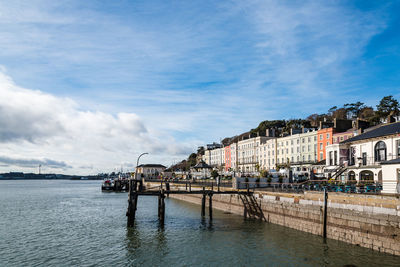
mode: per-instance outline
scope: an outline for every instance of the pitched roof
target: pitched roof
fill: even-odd
[[[200,162],[192,168],[196,168],[194,169],[206,168],[211,169],[212,167],[204,162],[205,161],[202,161]]]
[[[350,143],[356,141],[368,139],[378,137],[386,136],[394,134],[399,134],[400,132],[400,122],[396,122],[396,123],[387,124],[377,128],[356,136],[346,140],[340,143]]]
[[[167,168],[163,165],[159,164],[142,164],[136,167],[139,167],[137,168],[142,167],[157,168]]]
[[[381,165],[384,164],[400,164],[400,158],[395,159],[390,160],[382,162],[381,161]]]

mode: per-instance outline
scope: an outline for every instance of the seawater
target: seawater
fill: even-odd
[[[276,225],[254,221],[245,221],[242,217],[215,210],[212,222],[201,218],[199,206],[172,199],[166,199],[166,220],[164,228],[160,228],[157,219],[157,199],[153,197],[140,197],[139,201],[135,227],[128,229],[126,225],[127,193],[104,193],[100,191],[101,181],[37,180],[20,180],[18,181],[0,181],[0,266],[343,266],[347,265],[362,266],[400,266],[400,257],[383,254],[367,249],[332,240],[325,242],[320,237]]]

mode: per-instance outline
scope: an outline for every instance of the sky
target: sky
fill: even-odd
[[[185,158],[199,146],[242,133],[256,127],[262,120],[303,118],[313,113],[324,113],[331,107],[359,101],[375,107],[383,96],[392,95],[400,101],[400,1],[243,1],[152,1],[104,1],[0,0],[0,172],[16,171],[37,172],[40,164],[44,173],[89,174],[133,169],[139,154],[149,152],[141,158],[141,163],[160,163],[167,166]]]

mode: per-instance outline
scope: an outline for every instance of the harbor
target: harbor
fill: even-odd
[[[201,205],[175,199],[172,195],[165,199],[166,213],[164,227],[160,227],[157,215],[158,197],[144,197],[139,201],[134,227],[126,228],[127,193],[101,193],[101,181],[31,181],[20,181],[0,181],[0,201],[4,204],[0,208],[1,213],[8,223],[0,228],[2,239],[0,244],[2,264],[6,266],[34,265],[71,266],[97,265],[102,266],[134,266],[138,265],[147,266],[175,265],[180,266],[200,266],[204,264],[204,257],[210,265],[283,266],[342,266],[346,265],[363,266],[398,266],[398,257],[330,239],[325,244],[320,236],[257,220],[244,220],[242,215],[230,214],[217,209],[216,195],[213,199],[213,218],[211,223],[207,215],[202,220]]]

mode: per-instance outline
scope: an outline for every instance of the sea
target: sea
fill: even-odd
[[[201,217],[200,206],[169,198],[166,199],[166,216],[164,228],[159,223],[157,217],[157,198],[149,196],[139,197],[135,226],[128,229],[126,214],[128,193],[101,192],[101,181],[47,180],[8,180],[0,182],[0,266],[400,266],[400,257],[393,256],[333,240],[324,241],[321,237],[269,223],[247,220],[240,216],[214,210],[212,221]]]

